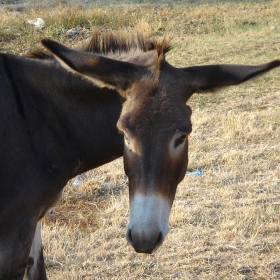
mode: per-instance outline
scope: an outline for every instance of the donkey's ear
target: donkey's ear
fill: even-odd
[[[60,44],[55,41],[48,39],[43,39],[41,42],[48,50],[52,52],[54,56],[58,59],[62,66],[66,68],[71,71],[79,72],[92,80],[94,84],[100,87],[105,87],[117,90],[119,92],[125,97],[125,92],[139,76],[144,71],[143,67],[130,63],[118,61],[101,56],[86,52],[71,49]]]
[[[234,85],[237,85],[257,76],[262,74],[276,67],[280,66],[280,60],[276,60],[266,64],[254,66],[244,65],[219,65],[197,66],[186,68],[183,69],[185,78],[193,93],[198,93],[210,91],[211,92],[223,87]]]

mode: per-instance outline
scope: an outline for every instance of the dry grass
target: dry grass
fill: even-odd
[[[193,132],[190,137],[190,170],[203,169],[204,174],[200,177],[186,177],[179,186],[170,219],[170,233],[159,251],[149,256],[134,253],[124,237],[129,216],[127,182],[120,159],[88,173],[88,179],[82,186],[75,188],[69,183],[65,189],[62,201],[43,221],[43,236],[48,274],[50,279],[221,279],[280,279],[280,161],[279,157],[280,143],[280,73],[278,69],[262,77],[238,87],[233,87],[216,94],[194,95],[189,102],[193,110]],[[280,1],[261,3],[228,3],[213,5],[204,4],[200,6],[190,5],[122,5],[82,10],[75,7],[46,10],[29,10],[25,12],[5,11],[0,12],[0,24],[5,27],[0,31],[0,49],[5,52],[23,53],[39,44],[39,39],[49,35],[71,46],[82,40],[95,24],[101,28],[141,29],[152,35],[161,35],[166,31],[174,35],[176,46],[168,56],[168,60],[178,66],[219,63],[238,63],[249,64],[266,62],[280,57],[279,36],[280,24],[276,30],[270,27],[279,25],[280,11]],[[32,17],[42,17],[49,23],[44,30],[38,31],[21,23]],[[61,27],[70,28],[81,25],[83,33],[75,38],[67,38],[61,31]],[[14,29],[19,31],[14,35]]]

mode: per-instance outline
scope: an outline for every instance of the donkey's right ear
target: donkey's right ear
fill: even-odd
[[[57,42],[50,39],[44,39],[40,42],[55,56],[62,66],[73,72],[77,72],[89,78],[97,86],[102,88],[105,87],[116,90],[125,98],[125,91],[132,86],[135,81],[139,80],[139,76],[145,71],[145,68],[131,63],[119,61],[98,55],[82,51],[80,51],[68,48]]]

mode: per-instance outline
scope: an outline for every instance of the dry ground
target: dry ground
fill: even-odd
[[[161,248],[154,255],[135,254],[124,238],[129,217],[127,180],[123,172],[121,159],[89,172],[87,180],[79,187],[73,187],[71,182],[66,186],[62,201],[43,221],[43,238],[49,279],[240,279],[280,279],[280,72],[279,68],[258,79],[238,87],[233,87],[215,94],[194,95],[188,103],[193,109],[193,131],[190,137],[189,170],[203,169],[203,177],[186,177],[179,186],[170,219],[170,233]],[[212,5],[167,4],[147,5],[123,5],[82,9],[75,7],[63,7],[37,10],[33,9],[21,12],[5,9],[0,10],[0,50],[4,52],[23,53],[39,45],[39,40],[45,36],[52,37],[69,45],[75,45],[79,41],[83,41],[94,25],[103,28],[139,29],[148,34],[160,36],[166,31],[174,35],[175,48],[168,55],[167,60],[177,66],[220,63],[235,63],[248,64],[263,63],[280,57],[280,1],[264,2],[257,3],[223,3]],[[24,24],[24,20],[40,16],[46,20],[47,25],[44,30],[38,31]],[[70,28],[78,26],[82,29],[80,35],[74,38],[68,38],[61,32],[61,28]]]

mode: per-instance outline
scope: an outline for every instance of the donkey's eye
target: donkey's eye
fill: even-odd
[[[124,140],[127,146],[128,144],[129,146],[130,140],[130,139],[128,135],[124,132],[120,130],[119,129],[118,133],[124,136]]]
[[[121,130],[117,131],[122,135],[123,135],[124,139],[124,143],[126,147],[127,150],[131,152],[132,151],[131,148],[131,143],[132,139],[131,137],[130,130],[129,132],[126,128],[126,130]]]
[[[130,137],[128,135],[124,134],[124,140],[126,148],[130,153],[132,152],[131,145]]]
[[[187,134],[181,134],[175,141],[175,148],[184,143],[185,139],[186,141]]]
[[[123,136],[124,136],[124,140],[125,144],[129,147],[130,143],[130,135],[126,132],[122,132]]]
[[[124,134],[124,138],[127,145],[128,144],[130,143],[130,139],[128,135],[126,134]]]

